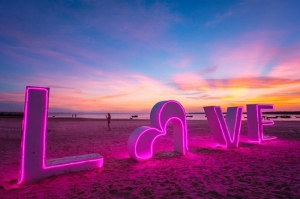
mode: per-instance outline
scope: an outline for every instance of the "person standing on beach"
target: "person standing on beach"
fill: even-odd
[[[110,113],[107,113],[106,117],[108,124],[108,130],[111,130],[110,125],[111,117]]]

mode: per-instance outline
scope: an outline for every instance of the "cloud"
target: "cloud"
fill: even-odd
[[[219,70],[217,75],[225,77],[226,76],[236,77],[237,76],[260,76],[263,70],[275,54],[272,50],[266,48],[264,42],[257,42],[253,41],[250,43],[241,43],[237,46],[229,45],[220,45],[221,47],[217,47],[216,51],[212,54],[212,61],[219,66]]]
[[[191,56],[184,56],[186,57],[174,58],[172,59],[167,61],[167,64],[171,66],[171,67],[178,68],[182,69],[190,67],[194,60],[195,59]]]
[[[294,79],[296,80],[283,78],[262,77],[245,77],[243,78],[222,79],[207,79],[208,85],[213,88],[223,88],[221,89],[230,88],[243,88],[260,89],[279,88],[283,88],[287,86],[289,86],[300,85],[300,79]]]
[[[50,111],[57,110],[82,111],[86,112],[107,111],[117,111],[121,112],[126,111],[149,111],[156,102],[171,99],[176,99],[177,94],[173,88],[162,82],[141,74],[122,73],[116,73],[112,74],[104,72],[100,74],[89,73],[81,77],[79,76],[66,76],[62,74],[53,72],[52,74],[40,74],[34,77],[20,77],[17,86],[25,90],[26,85],[29,85],[45,87],[50,87],[50,99],[49,101]],[[19,93],[7,92],[0,93],[0,101],[24,102],[24,92]],[[72,86],[67,86],[71,83],[72,81]]]
[[[117,1],[86,1],[84,2],[62,2],[55,4],[50,4],[43,2],[36,4],[22,2],[17,6],[12,3],[8,3],[2,13],[4,17],[0,18],[0,35],[5,38],[4,42],[0,42],[1,53],[5,54],[11,57],[18,66],[23,65],[36,71],[37,67],[42,68],[56,68],[59,64],[61,72],[65,68],[72,70],[81,66],[85,66],[97,68],[101,68],[105,70],[124,70],[129,56],[136,55],[142,48],[153,49],[162,48],[166,50],[173,50],[173,48],[163,44],[167,43],[169,30],[172,25],[180,20],[179,16],[175,14],[163,3],[152,3],[148,4],[139,1],[130,3]],[[183,60],[181,65],[183,67],[188,64],[189,60]],[[61,15],[69,17],[61,17]]]
[[[173,78],[174,83],[178,86],[179,89],[186,91],[194,91],[207,90],[208,88],[207,81],[204,79],[199,75],[192,73],[182,73],[184,74],[179,74],[173,75],[172,80]]]
[[[283,110],[284,108],[291,110],[293,104],[295,109],[295,107],[300,107],[299,103],[300,99],[299,92],[295,92],[300,89],[300,79],[293,79],[276,77],[244,77],[220,79],[213,79],[203,78],[200,73],[190,74],[192,73],[186,73],[182,74],[173,75],[174,86],[181,91],[181,95],[190,100],[195,101],[189,103],[193,105],[197,102],[206,105],[225,105],[223,104],[238,106],[244,106],[245,103],[272,103],[280,109]]]
[[[282,90],[268,94],[262,94],[259,96],[254,97],[250,97],[247,101],[247,103],[265,103],[274,104],[275,108],[275,110],[284,110],[299,111],[300,109],[300,103],[299,105],[300,98],[300,94],[299,90],[300,86],[299,85],[297,91],[293,88],[286,88]]]
[[[191,91],[214,89],[232,89],[239,88],[260,89],[279,88],[283,88],[289,86],[300,86],[300,79],[277,78],[273,77],[242,77],[238,78],[216,79],[204,79],[199,75],[191,73],[185,73],[183,74],[178,74],[173,76],[174,83],[182,90]]]
[[[300,69],[300,53],[299,56],[296,56],[288,60],[285,60],[279,63],[270,71],[269,75],[272,77],[281,77],[293,79],[295,80],[299,78],[300,74],[299,67]]]
[[[1,92],[0,90],[0,102],[10,101],[19,102],[23,101],[25,97],[25,94],[21,92]]]
[[[142,48],[151,48],[157,50],[164,50],[173,52],[178,48],[177,42],[170,37],[170,31],[173,31],[174,26],[182,21],[180,15],[173,11],[163,3],[156,2],[152,4],[144,5],[144,3],[136,3],[138,4],[130,3],[128,4],[117,1],[116,5],[108,5],[108,11],[93,13],[96,15],[90,18],[85,22],[90,24],[102,33],[104,33],[115,39],[128,43],[139,50]],[[102,24],[104,20],[106,23]]]
[[[23,102],[7,101],[1,101],[0,99],[0,112],[22,112],[24,108],[24,104]]]
[[[215,66],[208,67],[204,69],[204,70],[199,73],[204,76],[205,75],[213,73],[218,70],[219,66],[218,68],[218,65],[213,65]]]
[[[178,16],[173,13],[162,3],[154,3],[146,5],[142,2],[137,1],[137,2],[128,3],[120,1],[110,1],[100,2],[95,1],[91,2],[85,2],[85,7],[91,9],[79,10],[72,10],[70,14],[81,21],[85,24],[89,24],[90,27],[94,27],[110,36],[127,42],[140,41],[150,43],[162,36],[172,23],[176,23],[180,20]],[[65,8],[64,11],[69,12],[69,8]]]
[[[282,78],[264,77],[241,78],[229,79],[207,79],[201,78],[201,74],[178,74],[174,76],[174,81],[175,87],[166,83],[141,74],[122,73],[111,75],[104,73],[100,74],[81,77],[64,76],[61,74],[47,76],[41,75],[35,78],[20,78],[18,82],[20,86],[25,86],[30,81],[33,86],[50,86],[50,111],[60,110],[69,111],[96,112],[104,112],[108,111],[113,112],[143,111],[147,112],[150,111],[154,104],[160,101],[173,99],[179,101],[188,110],[198,110],[200,107],[208,105],[245,105],[245,103],[274,103],[275,106],[289,108],[293,105],[297,107],[299,96],[299,92],[295,92],[300,89],[300,80]],[[0,92],[0,109],[5,102],[18,103],[24,103],[24,96],[25,92]],[[65,86],[68,82],[73,82],[71,86]]]
[[[219,100],[220,98],[219,96],[215,97],[217,96],[205,95],[199,95],[201,96],[193,97],[187,97],[185,98],[200,100]],[[223,100],[225,98],[232,98],[234,97],[229,95],[227,96],[222,96]]]
[[[217,14],[213,20],[211,21],[206,22],[205,25],[208,26],[213,26],[221,22],[227,18],[231,17],[233,14],[233,12],[232,11],[228,11],[223,14]]]
[[[215,43],[203,43],[206,52],[207,58],[203,58],[203,51],[197,43],[199,37],[186,37],[185,30],[173,27],[182,19],[163,3],[147,3],[140,1],[130,3],[121,1],[86,1],[82,2],[60,2],[56,4],[19,2],[21,6],[1,9],[4,17],[0,17],[0,34],[2,39],[0,43],[1,57],[6,57],[5,69],[0,81],[7,91],[6,85],[18,91],[23,91],[27,85],[32,85],[50,87],[51,91],[50,107],[58,109],[64,107],[74,110],[85,110],[89,111],[104,110],[125,110],[150,109],[158,100],[177,99],[187,107],[197,107],[201,103],[214,103],[221,99],[223,104],[229,104],[242,102],[248,99],[264,99],[259,96],[281,93],[289,94],[286,89],[299,89],[299,44],[290,45],[285,43],[290,33],[284,31],[262,30],[247,32],[241,35],[235,35],[231,38],[227,37],[213,38]],[[212,20],[207,22],[206,26],[213,26],[237,14],[236,10],[217,15]],[[24,101],[24,97],[7,93],[2,93],[0,99],[18,102]],[[160,68],[166,61],[168,66],[164,68],[168,73],[158,73],[153,69]],[[205,65],[211,67],[201,70],[202,66],[198,64],[196,69],[197,60],[206,61]],[[152,77],[136,72],[138,71],[152,73]],[[182,38],[184,43],[176,43],[175,38]],[[140,62],[151,60],[140,68]],[[185,71],[183,73],[172,75],[174,71]],[[198,46],[195,52],[187,48]],[[171,75],[173,82],[167,82]],[[167,50],[162,53],[156,49]],[[163,79],[153,79],[158,76]],[[168,65],[173,66],[170,71]]]
[[[227,78],[231,77],[234,78],[239,76],[242,77],[253,77],[266,76],[268,72],[272,67],[276,66],[279,61],[283,59],[287,59],[288,60],[293,59],[291,55],[295,56],[296,48],[292,46],[288,48],[281,45],[281,41],[284,36],[287,36],[287,32],[281,31],[259,30],[261,31],[257,31],[247,32],[240,35],[236,35],[232,38],[217,40],[211,45],[212,52],[210,56],[211,63],[218,66],[218,71],[214,72],[215,77],[220,78]]]

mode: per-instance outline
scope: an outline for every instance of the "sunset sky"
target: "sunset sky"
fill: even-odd
[[[248,103],[270,103],[275,105],[275,110],[300,110],[300,0],[239,0],[152,1],[115,1],[111,0],[103,1],[16,1],[0,1],[0,111],[23,111],[26,86],[50,87],[50,111],[113,112],[149,112],[156,102],[171,99],[179,101],[188,112],[192,111],[203,112],[203,106],[220,105],[224,109],[229,106],[244,106]]]

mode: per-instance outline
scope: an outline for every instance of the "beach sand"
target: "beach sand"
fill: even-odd
[[[20,149],[22,118],[0,118],[0,198],[256,198],[300,198],[300,122],[275,121],[275,125],[266,127],[264,131],[266,135],[278,136],[277,140],[266,142],[259,145],[247,143],[247,123],[243,120],[239,148],[226,150],[213,148],[213,139],[207,121],[188,121],[188,141],[189,151],[187,155],[183,156],[173,151],[172,125],[168,126],[167,135],[157,139],[154,146],[155,156],[147,161],[138,163],[131,159],[127,152],[127,140],[132,131],[139,126],[146,126],[150,124],[149,120],[112,120],[111,127],[113,131],[108,131],[105,120],[82,119],[78,118],[68,119],[50,118],[48,126],[47,149],[47,158],[55,158],[93,153],[98,153],[104,156],[104,167],[98,169],[65,174],[51,177],[26,185],[17,185],[20,163]]]

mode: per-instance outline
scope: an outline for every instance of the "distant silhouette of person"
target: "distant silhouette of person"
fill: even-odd
[[[111,114],[109,113],[107,113],[106,117],[108,124],[108,130],[111,130],[110,125],[111,118]]]

